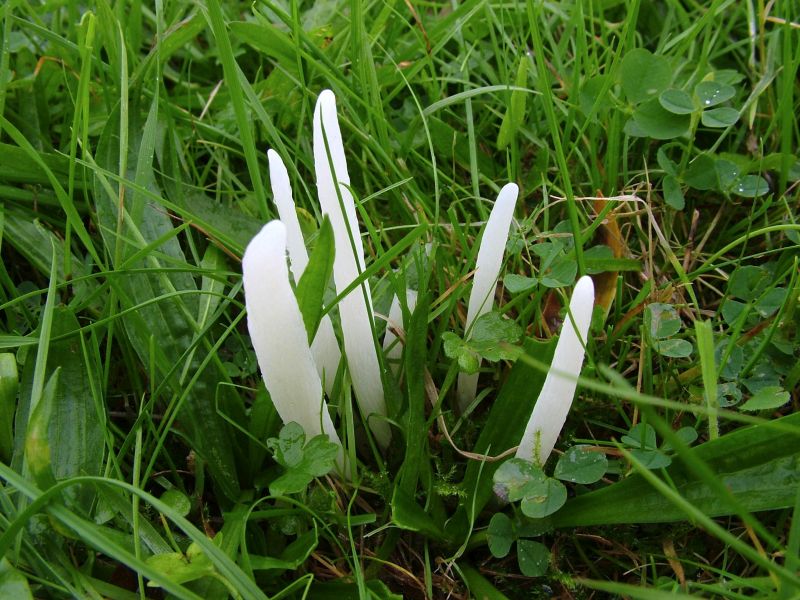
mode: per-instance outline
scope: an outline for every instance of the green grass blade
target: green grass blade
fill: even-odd
[[[790,485],[792,481],[800,482],[800,475],[792,466],[800,453],[800,437],[797,433],[800,422],[800,415],[791,415],[778,420],[781,424],[790,427],[787,431],[776,432],[759,426],[745,427],[689,450],[686,460],[692,463],[675,463],[665,470],[675,490],[698,510],[710,516],[719,516],[747,511],[767,510],[792,506],[795,498],[795,488]],[[685,518],[685,512],[663,495],[650,489],[648,477],[642,473],[628,477],[610,486],[573,498],[551,519],[555,527],[570,527],[598,524],[677,521]],[[705,464],[703,475],[693,472],[687,465]],[[711,482],[717,479],[728,491],[727,498]]]
[[[709,412],[708,417],[709,439],[713,440],[719,437],[719,425],[716,413],[717,407],[717,372],[714,353],[713,333],[710,322],[704,321],[696,321],[695,327],[700,364],[702,372],[704,396]]]
[[[216,40],[225,75],[225,79],[227,84],[234,110],[250,177],[258,204],[262,212],[262,218],[266,218],[271,212],[268,206],[266,194],[257,157],[251,122],[245,102],[240,82],[236,63],[221,6],[218,0],[209,0],[206,9],[206,17]]]

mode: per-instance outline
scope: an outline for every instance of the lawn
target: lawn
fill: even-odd
[[[800,125],[800,4],[792,0],[615,0],[438,2],[142,0],[5,0],[0,15],[0,598],[336,598],[800,598]]]

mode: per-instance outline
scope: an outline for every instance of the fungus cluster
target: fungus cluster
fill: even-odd
[[[374,328],[371,291],[368,279],[364,276],[365,258],[336,110],[335,95],[327,89],[318,97],[313,120],[313,150],[318,196],[323,215],[328,217],[332,226],[335,248],[333,271],[334,285],[339,296],[359,278],[362,282],[337,303],[344,348],[342,354],[329,316],[324,316],[311,344],[291,282],[286,260],[287,250],[294,280],[299,281],[309,260],[293,200],[287,169],[277,152],[268,151],[272,192],[280,219],[268,222],[246,247],[242,264],[248,326],[264,382],[283,423],[298,422],[309,437],[325,434],[340,447],[338,466],[342,473],[349,472],[323,393],[330,393],[341,359],[345,359],[359,408],[380,448],[386,449],[391,439]],[[594,299],[593,280],[585,276],[577,281],[550,369],[519,446],[516,456],[544,464],[551,451],[568,414],[582,364]],[[486,224],[479,248],[465,326],[467,338],[476,319],[491,309],[519,189],[511,182],[502,188]],[[399,358],[400,348],[393,329],[399,328],[402,315],[398,298],[394,298],[383,345],[387,358]],[[459,410],[464,411],[476,397],[477,375],[459,374],[457,394]],[[406,303],[412,310],[417,296],[409,290]]]

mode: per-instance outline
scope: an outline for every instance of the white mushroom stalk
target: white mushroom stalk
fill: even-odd
[[[350,182],[336,110],[335,96],[329,89],[320,94],[315,109],[313,123],[313,147],[319,199],[323,213],[329,216],[333,231],[336,250],[333,269],[336,288],[339,294],[355,281],[365,269],[364,251],[358,224],[354,200],[349,188]],[[365,279],[361,285],[342,299],[338,305],[344,340],[344,352],[360,409],[380,446],[387,447],[391,437],[390,427],[382,417],[387,415],[380,366],[373,334],[372,303],[369,283]]]
[[[331,419],[323,396],[322,385],[307,340],[307,334],[296,298],[290,284],[286,260],[287,229],[284,224],[276,220],[266,224],[247,246],[242,262],[243,278],[249,331],[264,381],[273,403],[284,424],[294,421],[302,427],[309,438],[324,433],[341,448],[337,462],[340,469],[344,469],[344,458],[340,441]]]
[[[402,308],[400,303],[399,296],[395,295],[392,301],[387,321],[387,326],[385,331],[383,343],[384,355],[393,373],[396,375],[399,370],[399,363],[402,353],[402,345],[398,341],[394,329],[403,329],[404,327]],[[409,312],[413,312],[416,305],[417,297],[417,292],[410,289],[406,291],[406,299]]]
[[[275,151],[270,149],[268,153],[271,186],[274,200],[281,222],[286,226],[287,245],[290,260],[290,267],[296,283],[299,281],[308,263],[309,259],[296,211],[289,177],[283,161]],[[340,360],[341,354],[330,317],[324,314],[311,346],[311,350],[317,370],[327,393],[331,395]]]
[[[594,286],[590,276],[583,276],[577,282],[570,301],[568,315],[562,327],[550,368],[516,453],[516,457],[531,460],[540,465],[544,464],[552,451],[565,421],[571,406],[585,354],[585,344],[591,320],[594,301]]]
[[[470,336],[470,330],[476,319],[493,308],[496,284],[500,271],[518,194],[518,186],[512,182],[502,188],[491,212],[483,234],[476,261],[476,269],[468,305],[467,318],[465,327],[466,337]],[[463,413],[475,399],[479,373],[472,374],[460,373],[458,380],[458,403],[460,409]]]

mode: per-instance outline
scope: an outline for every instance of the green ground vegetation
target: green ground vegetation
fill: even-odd
[[[7,598],[523,598],[800,597],[800,446],[798,337],[800,168],[800,7],[796,1],[569,0],[564,2],[299,0],[277,1],[5,0],[0,9],[0,596]],[[403,359],[384,381],[394,437],[388,453],[378,451],[353,403],[347,372],[341,371],[329,402],[354,467],[352,482],[317,475],[330,454],[321,439],[307,445],[280,423],[259,374],[246,326],[239,260],[248,241],[274,213],[269,184],[266,149],[275,148],[287,165],[310,248],[320,239],[311,140],[313,104],[326,87],[335,91],[377,313],[386,314],[392,295],[414,288],[420,300],[406,315]],[[571,288],[581,274],[592,274],[599,294],[578,394],[554,455],[543,470],[494,459],[517,443],[544,377]],[[501,186],[511,180],[521,189],[493,311],[480,344],[463,338],[466,303],[482,226]],[[463,416],[455,409],[455,378],[483,356],[478,398]]]

